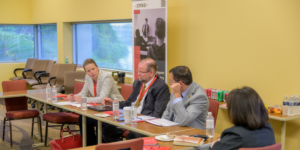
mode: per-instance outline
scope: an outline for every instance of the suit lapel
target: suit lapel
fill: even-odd
[[[190,99],[195,92],[196,90],[194,84],[192,83],[191,87],[188,92],[183,99],[184,104],[185,108],[188,104],[190,100]]]

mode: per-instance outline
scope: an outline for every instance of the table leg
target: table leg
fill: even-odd
[[[87,145],[87,138],[86,123],[86,116],[83,116],[82,114],[82,133],[83,135],[82,136],[83,140],[82,138],[83,143],[83,147],[86,147]]]
[[[98,132],[97,130],[98,134],[98,144],[102,143],[102,122],[98,120]]]
[[[47,105],[48,104],[44,103],[44,106],[43,109],[45,115],[47,112]],[[44,121],[44,125],[46,125],[46,121]]]
[[[40,137],[40,133],[42,132],[39,127],[40,123],[38,119],[37,121],[38,127],[38,136],[37,136],[39,141],[40,140],[41,140],[42,137]],[[37,104],[37,108],[39,111],[40,106],[40,102],[38,100],[36,104]]]
[[[281,143],[282,147],[281,150],[285,150],[285,143],[286,129],[286,121],[282,121],[281,128]]]

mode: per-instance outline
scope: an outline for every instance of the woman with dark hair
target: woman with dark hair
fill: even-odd
[[[211,145],[212,150],[230,150],[242,148],[249,148],[262,147],[271,145],[275,144],[275,139],[273,130],[271,125],[268,121],[268,113],[261,98],[255,90],[249,87],[244,87],[240,89],[235,89],[231,91],[228,95],[227,100],[227,110],[229,119],[234,125],[234,126],[223,131],[220,139]]]
[[[135,34],[136,35],[134,39],[134,46],[140,46],[140,50],[146,50],[146,46],[147,44],[143,37],[140,35],[140,33],[139,29],[136,29]]]

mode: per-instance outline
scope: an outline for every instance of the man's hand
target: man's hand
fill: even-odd
[[[170,86],[171,88],[171,90],[173,94],[175,97],[175,99],[181,97],[181,84],[179,83],[174,83]]]
[[[106,105],[112,105],[113,101],[113,100],[107,97],[103,99],[101,103],[105,106]]]
[[[68,96],[67,94],[67,99],[70,101],[74,101],[74,95],[73,94],[69,94]]]
[[[81,96],[79,95],[75,95],[74,97],[76,102],[79,103],[81,103]]]

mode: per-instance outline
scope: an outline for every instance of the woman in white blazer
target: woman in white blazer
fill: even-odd
[[[84,86],[80,93],[79,93],[75,96],[72,94],[68,95],[68,99],[71,101],[75,100],[80,103],[80,98],[83,97],[89,97],[89,95],[92,95],[93,97],[88,98],[87,103],[97,103],[101,104],[102,100],[107,97],[112,99],[116,99],[115,98],[119,101],[124,101],[123,97],[121,96],[117,87],[114,80],[110,74],[100,70],[97,65],[93,59],[86,59],[83,64],[83,67],[86,73],[85,82]],[[87,146],[94,145],[98,144],[97,143],[97,137],[96,133],[97,129],[97,120],[87,117],[86,123],[87,135]],[[82,135],[82,116],[80,116],[79,119],[80,132]],[[96,125],[96,130],[94,128]]]

